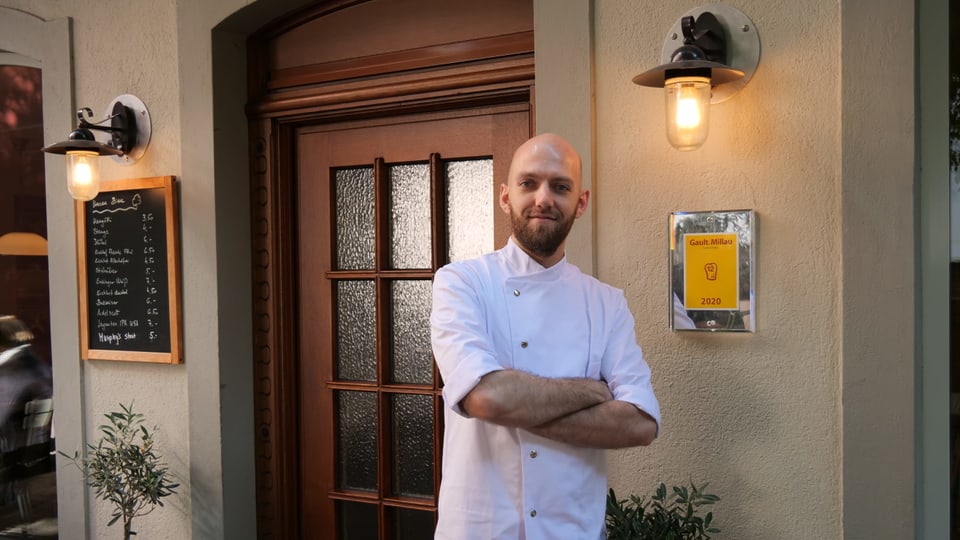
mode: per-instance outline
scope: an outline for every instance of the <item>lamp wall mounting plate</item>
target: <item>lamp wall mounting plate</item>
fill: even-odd
[[[713,87],[711,103],[720,103],[731,97],[747,84],[756,70],[760,56],[760,45],[759,34],[753,22],[739,10],[727,4],[709,4],[692,9],[685,13],[676,21],[667,34],[661,54],[661,64],[669,63],[674,52],[683,44],[682,19],[687,16],[699,17],[704,12],[711,12],[727,31],[726,36],[727,57],[725,63],[733,68],[744,72],[744,76],[738,80]]]
[[[136,135],[135,140],[136,144],[122,155],[111,156],[114,161],[122,164],[129,165],[135,163],[144,153],[149,143],[152,133],[150,115],[143,101],[134,95],[126,94],[117,97],[106,107],[105,111],[113,111],[118,104],[127,108],[128,112],[133,118],[136,129]],[[114,118],[114,123],[119,119]]]

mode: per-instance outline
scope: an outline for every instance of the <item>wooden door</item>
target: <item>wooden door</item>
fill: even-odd
[[[300,537],[307,538],[432,539],[440,477],[442,418],[441,381],[432,361],[428,323],[433,272],[448,261],[473,257],[503,245],[510,225],[496,203],[499,185],[504,181],[512,152],[529,134],[529,115],[515,106],[381,121],[373,125],[308,125],[295,130],[296,166],[299,373],[298,377]]]
[[[496,187],[505,180],[510,152],[532,132],[530,118],[534,100],[533,5],[529,0],[323,0],[267,24],[248,40],[248,112],[250,116],[252,227],[257,520],[258,538],[418,538],[433,523],[440,454],[439,381],[424,353],[426,296],[433,271],[449,258],[475,254],[474,236],[482,230],[486,245],[504,242],[509,226],[495,206]],[[464,181],[464,172],[476,169],[493,171],[482,188]],[[397,350],[413,367],[414,376],[396,378]],[[484,201],[447,206],[449,188],[457,198],[465,192]],[[390,459],[408,464],[410,455],[419,460],[414,481]],[[367,198],[338,214],[337,201],[352,202],[361,190]],[[336,250],[350,240],[364,246],[343,256]],[[396,193],[417,203],[393,207]],[[393,418],[412,419],[411,427],[391,424]],[[423,251],[423,233],[429,240],[429,253]],[[373,453],[357,464],[361,450]],[[472,213],[485,205],[485,218]],[[355,366],[344,358],[363,358]]]

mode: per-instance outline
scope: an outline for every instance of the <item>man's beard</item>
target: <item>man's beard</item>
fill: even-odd
[[[564,217],[558,210],[553,212],[556,221],[550,222],[541,221],[539,227],[530,222],[529,218],[517,214],[511,209],[510,215],[513,234],[519,244],[528,251],[539,256],[546,257],[554,254],[564,241],[572,227],[575,216]],[[524,213],[529,216],[529,211]]]

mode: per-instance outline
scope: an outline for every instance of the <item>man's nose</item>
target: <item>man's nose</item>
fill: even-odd
[[[542,183],[535,192],[535,198],[534,200],[536,205],[542,207],[548,207],[553,205],[553,200],[552,193],[548,184],[546,183]]]

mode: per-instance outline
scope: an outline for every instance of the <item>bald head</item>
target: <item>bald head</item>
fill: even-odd
[[[575,183],[576,191],[581,189],[582,166],[580,157],[577,151],[566,139],[554,133],[543,133],[530,138],[518,147],[513,156],[508,174],[508,182],[512,182],[521,175],[524,168],[546,163],[555,163],[565,167]]]

